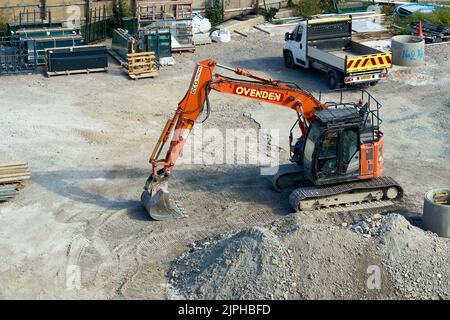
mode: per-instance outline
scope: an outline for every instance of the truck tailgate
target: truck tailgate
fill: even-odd
[[[392,64],[392,56],[391,52],[387,52],[383,53],[379,53],[366,55],[356,56],[346,56],[346,72],[351,73],[376,70],[391,68]]]

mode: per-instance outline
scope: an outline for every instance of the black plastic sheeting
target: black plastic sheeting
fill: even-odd
[[[90,46],[68,47],[51,49],[46,51],[47,55],[47,71],[51,72],[55,72],[77,70],[93,69],[108,68],[108,59],[106,46],[99,45]]]

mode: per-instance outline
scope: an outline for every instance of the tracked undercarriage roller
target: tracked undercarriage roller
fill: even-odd
[[[354,204],[366,202],[381,202],[389,200],[400,200],[403,195],[403,190],[399,184],[389,177],[384,177],[367,181],[355,182],[320,187],[314,186],[309,186],[297,188],[290,194],[289,201],[291,205],[295,210],[302,211],[307,211],[339,206],[348,206]]]

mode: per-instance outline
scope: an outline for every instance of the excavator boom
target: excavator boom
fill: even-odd
[[[208,93],[212,90],[278,105],[284,107],[292,109],[296,112],[300,120],[299,125],[301,133],[305,136],[308,124],[314,117],[314,112],[326,108],[309,93],[293,85],[270,79],[260,75],[256,75],[245,69],[233,68],[218,64],[214,59],[197,62],[188,90],[180,102],[174,116],[168,120],[162,132],[150,157],[150,162],[152,166],[152,173],[147,180],[141,199],[150,216],[156,220],[165,220],[184,215],[181,209],[170,200],[168,188],[168,179],[188,137],[196,121],[203,111],[205,103],[209,111]],[[216,67],[228,70],[242,77],[241,79],[230,78],[214,73]],[[159,158],[164,147],[169,141],[170,145],[164,158]]]
[[[309,93],[294,85],[254,74],[244,69],[227,67],[219,64],[213,59],[197,62],[188,90],[183,98],[179,103],[174,115],[166,124],[148,161],[152,164],[152,173],[148,179],[141,197],[143,203],[152,218],[156,220],[162,220],[174,218],[183,214],[182,210],[169,198],[168,187],[168,179],[188,137],[195,123],[204,109],[206,103],[209,112],[209,104],[208,95],[211,90],[273,104],[292,109],[296,112],[299,118],[299,128],[302,134],[306,134],[309,122],[313,120],[315,112],[327,108]],[[236,79],[213,73],[216,67],[231,71],[242,78]],[[170,145],[164,158],[160,158],[162,150],[168,141]]]

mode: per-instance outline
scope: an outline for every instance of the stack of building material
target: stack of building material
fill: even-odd
[[[422,33],[426,43],[433,43],[446,41],[450,41],[450,29],[443,24],[434,24],[425,20],[421,23],[422,27]],[[418,35],[419,26],[418,22],[412,22],[410,25],[411,30],[413,35]]]
[[[134,80],[145,78],[154,77],[158,75],[157,70],[157,66],[156,57],[154,52],[141,52],[139,53],[131,53],[127,55],[128,57],[127,63],[124,66],[130,78]]]
[[[69,36],[41,37],[36,38],[30,37],[21,39],[27,49],[29,59],[35,59],[34,55],[33,57],[34,52],[37,52],[37,56],[36,58],[38,64],[45,64],[46,60],[45,53],[45,49],[51,48],[68,47],[72,47],[84,45],[84,38],[80,35],[67,35]]]
[[[169,29],[171,34],[171,45],[172,51],[195,51],[195,46],[193,45],[192,14],[192,0],[175,0],[171,1],[157,0],[152,1],[138,1],[137,6],[137,31],[140,36],[144,28],[161,29]],[[138,36],[139,40],[142,37]]]
[[[112,42],[112,49],[110,52],[111,55],[122,64],[126,62],[129,54],[131,53],[135,53],[136,48],[135,47],[135,39],[130,35],[128,31],[119,28],[113,30]]]
[[[209,44],[211,43],[211,39],[209,35],[209,32],[211,28],[211,24],[209,20],[210,19],[205,18],[198,13],[194,13],[193,16],[192,23],[193,21],[193,41],[194,45],[200,45]]]
[[[22,28],[16,31],[12,37],[20,39],[29,38],[33,38],[46,37],[53,36],[51,37],[62,36],[73,36],[80,35],[80,30],[71,28],[47,28],[43,28],[31,29]]]
[[[155,52],[157,59],[168,57],[172,57],[171,42],[171,34],[169,29],[154,29],[150,28],[144,30],[143,51],[148,52]]]
[[[18,193],[19,188],[23,187],[24,181],[30,179],[30,173],[28,169],[28,165],[25,163],[20,163],[18,164],[6,164],[0,165],[0,201],[6,201],[14,197]]]
[[[33,73],[36,69],[37,63],[37,53],[35,50],[32,55],[36,59],[30,59],[28,55],[29,53],[20,40],[13,40],[12,41],[10,37],[5,39],[0,39],[0,76],[4,74]]]
[[[36,21],[26,21],[12,22],[8,23],[7,28],[7,34],[10,36],[14,36],[16,31],[19,30],[27,29],[48,28],[62,28],[62,21],[48,20],[38,20]]]
[[[108,63],[107,50],[105,45],[89,45],[85,46],[69,47],[50,49],[46,49],[47,72],[47,76],[76,74],[80,73],[103,72],[107,71],[108,67]]]
[[[84,40],[79,29],[71,28],[63,28],[60,23],[54,24],[51,23],[47,24],[30,24],[18,25],[13,29],[11,29],[11,39],[19,42],[21,47],[25,48],[29,60],[32,61],[36,60],[38,64],[43,64],[46,62],[45,57],[45,49],[52,48],[84,45]]]
[[[212,41],[210,37],[209,33],[198,33],[193,35],[193,44],[196,45],[201,45],[210,44]]]

